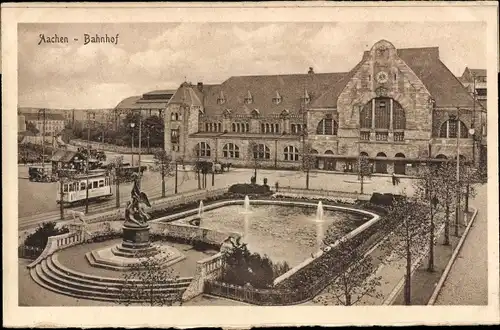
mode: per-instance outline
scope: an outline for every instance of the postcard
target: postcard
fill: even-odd
[[[243,3],[89,4],[8,4],[2,6],[3,207],[5,326],[216,327],[379,325],[431,325],[494,324],[500,322],[498,239],[498,85],[498,4],[491,2],[429,2],[351,3],[295,2]]]

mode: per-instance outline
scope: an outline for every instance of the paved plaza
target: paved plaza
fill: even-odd
[[[486,240],[480,238],[486,233],[486,218],[484,210],[486,209],[486,186],[481,186],[477,197],[470,203],[480,210],[478,217],[460,254],[435,304],[483,304],[487,300],[486,253]],[[55,202],[57,191],[57,183],[37,183],[27,181],[27,166],[18,166],[19,181],[19,204],[20,226],[24,220],[28,222],[49,214],[55,214],[60,210]],[[42,306],[66,305],[71,306],[109,306],[113,303],[81,299],[64,296],[39,287],[31,278],[26,267],[28,261],[21,259],[19,265],[19,302],[21,306],[37,305]],[[309,186],[310,190],[326,190],[359,193],[360,185],[356,175],[340,173],[318,172],[310,172]],[[364,194],[378,193],[413,194],[412,184],[414,179],[402,176],[400,185],[393,186],[391,176],[373,176],[364,185]],[[260,184],[265,177],[272,187],[276,181],[280,187],[305,188],[306,176],[304,172],[260,169],[257,172],[257,180]],[[255,170],[248,168],[234,168],[229,171],[215,176],[215,183],[213,187],[211,174],[207,176],[207,189],[227,187],[236,183],[249,182]],[[368,297],[360,304],[382,304],[402,277],[402,272],[394,267],[382,264],[377,272],[385,278],[381,288],[385,298],[374,301]],[[75,269],[86,272],[90,268],[83,258],[85,252],[91,247],[84,245],[63,251],[59,256],[62,262]],[[159,172],[145,171],[140,188],[152,198],[161,197],[161,178]],[[180,193],[198,189],[198,181],[193,172],[179,170],[178,175],[178,189]],[[186,305],[213,305],[217,306],[236,305],[245,305],[238,302],[212,296],[203,295],[186,303]],[[127,183],[120,186],[120,197],[122,202],[128,201],[132,183]],[[168,176],[166,180],[167,196],[174,193],[174,177]],[[186,276],[194,271],[194,262],[191,267],[176,270],[180,276]],[[111,201],[102,203],[111,207],[115,204],[114,197]],[[103,275],[110,271],[93,269],[93,271]],[[375,257],[383,252],[374,249],[371,254]],[[202,255],[192,255],[189,260],[195,260]],[[317,305],[314,301],[305,302],[305,305]],[[465,271],[473,267],[474,272]],[[464,290],[464,286],[473,289]]]

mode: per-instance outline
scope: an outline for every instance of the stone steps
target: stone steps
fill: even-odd
[[[123,298],[123,292],[125,279],[121,278],[109,278],[80,273],[69,269],[60,264],[55,253],[40,263],[35,267],[30,270],[31,276],[35,282],[46,289],[57,293],[79,298],[116,302]],[[192,278],[180,278],[177,280],[173,280],[166,283],[160,283],[156,285],[156,291],[166,296],[180,294],[185,291],[191,282]],[[132,298],[128,301],[138,303],[148,298]],[[143,285],[139,283],[139,287]]]
[[[100,257],[96,251],[86,252],[85,256],[90,265],[93,267],[111,270],[118,271],[124,271],[131,270],[132,264],[128,265],[126,264],[120,265],[116,264],[116,261],[111,260]],[[186,256],[180,255],[175,258],[168,261],[168,263],[165,263],[164,267],[167,267],[186,258],[184,257]]]

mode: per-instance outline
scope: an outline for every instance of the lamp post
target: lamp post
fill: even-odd
[[[142,176],[141,165],[141,155],[142,143],[141,145],[142,138],[141,134],[142,128],[142,112],[140,109],[139,114],[139,131],[138,136],[139,140],[138,145],[139,151],[138,155],[139,171],[139,179],[138,181],[140,187],[140,185]]]
[[[470,174],[471,173],[467,172],[466,190],[465,203],[465,208],[464,206],[465,212],[468,212],[469,208],[469,203],[470,183]],[[475,130],[476,129],[473,128],[469,129],[469,134],[472,136],[473,140],[473,156],[474,154],[475,134]],[[475,160],[473,160],[473,165],[475,165]],[[469,168],[467,168],[467,171],[469,171]]]
[[[39,118],[41,112],[43,114],[42,129],[42,165],[43,173],[45,173],[45,139],[44,141],[45,135],[46,117],[46,109],[42,109],[38,110],[38,116]]]
[[[456,159],[457,163],[456,168],[456,182],[457,186],[456,197],[455,223],[455,236],[459,237],[459,229],[458,231],[459,223],[460,201],[460,166],[459,143],[461,130],[460,119],[460,108],[457,106],[456,126],[457,124],[456,137]]]
[[[132,138],[131,143],[132,159],[132,164],[130,165],[134,166],[134,130],[135,124],[136,123],[132,122],[131,121],[130,126],[132,130]]]
[[[87,145],[86,166],[86,191],[85,210],[85,214],[89,213],[88,212],[89,202],[89,168],[90,148],[90,111],[87,111]]]

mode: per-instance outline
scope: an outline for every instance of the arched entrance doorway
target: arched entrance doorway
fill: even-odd
[[[377,159],[375,162],[375,172],[378,173],[387,173],[387,161],[385,160],[381,160]],[[385,153],[381,152],[376,155],[377,158],[385,158],[387,157]]]
[[[394,173],[397,174],[405,175],[406,173],[406,163],[402,160],[400,161],[398,160],[394,162]],[[398,153],[394,156],[397,158],[405,158],[405,155],[401,153]]]
[[[336,166],[336,160],[333,158],[327,158],[325,157],[324,161],[325,163],[324,168],[325,170],[334,171]],[[333,151],[329,150],[327,150],[326,152],[325,150],[325,155],[334,155]]]

